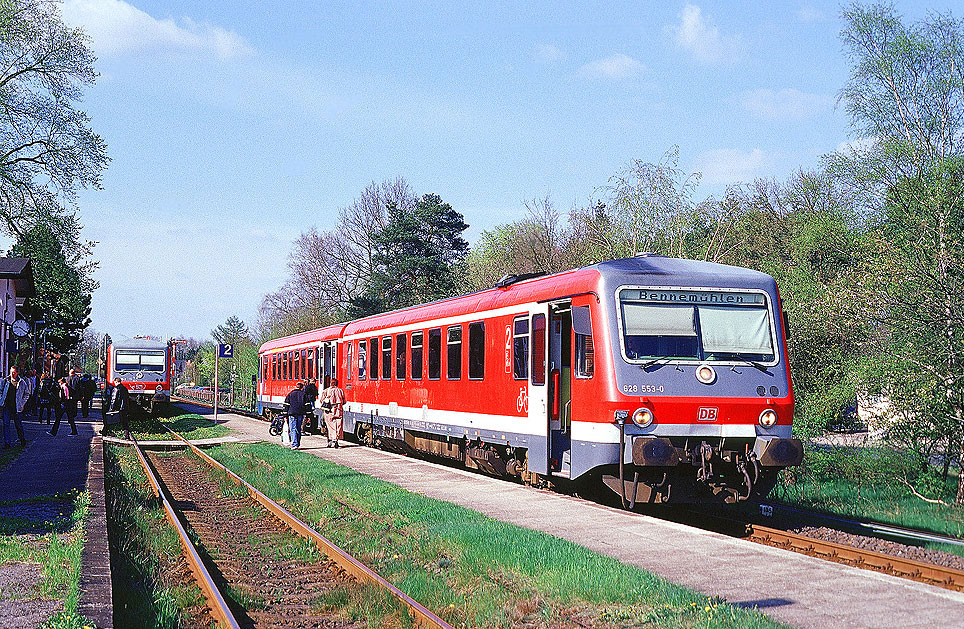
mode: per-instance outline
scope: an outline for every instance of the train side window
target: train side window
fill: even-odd
[[[367,348],[366,341],[362,339],[358,341],[358,379],[362,380],[366,379],[367,353]]]
[[[392,336],[386,336],[382,338],[382,372],[381,377],[385,380],[390,380],[392,376]]]
[[[513,344],[513,378],[519,380],[528,380],[529,349],[529,322],[527,317],[524,316],[514,319]]]
[[[537,314],[532,317],[531,340],[531,381],[533,385],[540,386],[545,384],[546,372],[546,316],[543,314]]]
[[[412,332],[411,347],[411,378],[414,380],[421,380],[423,368],[423,332]]]
[[[380,341],[378,337],[369,339],[369,350],[370,354],[369,367],[369,375],[371,380],[377,380],[378,378],[380,353]]]
[[[316,348],[306,349],[306,372],[305,377],[309,379],[315,377],[314,370],[315,360]]]
[[[588,379],[593,377],[594,371],[594,347],[592,335],[591,315],[589,306],[574,306],[571,311],[572,321],[572,329],[574,336],[575,365],[574,374],[576,378]]]
[[[403,333],[396,336],[396,379],[401,380],[405,380],[406,376],[407,354],[407,335]]]
[[[299,380],[303,377],[304,354],[304,350],[295,350],[294,359],[294,365],[295,367],[293,380]]]
[[[288,356],[288,352],[281,352],[281,380],[285,382],[288,378],[288,363],[289,365]]]
[[[485,343],[484,322],[476,322],[469,325],[469,379],[480,380],[484,378],[485,360]]]
[[[452,380],[458,380],[461,378],[462,364],[462,325],[452,326],[447,328],[447,379]]]
[[[441,328],[429,329],[428,350],[428,375],[430,380],[438,380],[441,376]]]
[[[272,380],[278,380],[278,354],[275,353],[271,355]]]
[[[354,369],[352,364],[353,352],[353,342],[347,343],[346,356],[346,370],[345,368],[346,376],[346,380],[352,380]]]

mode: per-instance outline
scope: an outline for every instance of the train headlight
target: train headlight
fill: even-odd
[[[163,389],[164,388],[160,385],[158,385],[155,387],[155,391],[158,393],[160,393]]]
[[[711,384],[716,381],[717,375],[714,368],[707,364],[702,364],[697,367],[696,376],[699,381],[704,384]]]
[[[650,425],[654,420],[654,414],[650,409],[643,407],[638,409],[633,413],[632,418],[633,423],[639,427],[644,428]]]
[[[761,426],[765,428],[769,428],[775,425],[777,421],[777,415],[775,411],[771,409],[766,409],[760,414],[759,418],[759,422]]]

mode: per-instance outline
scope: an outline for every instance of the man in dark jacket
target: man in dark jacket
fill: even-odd
[[[291,441],[291,449],[298,449],[300,446],[300,431],[305,411],[305,401],[303,387],[303,382],[299,381],[296,386],[286,397],[285,402],[288,408],[289,424],[289,429]]]
[[[128,389],[123,385],[120,377],[114,377],[114,384],[107,410],[107,414],[115,416],[124,428],[126,439],[130,440],[131,436],[128,416],[130,403]]]
[[[65,401],[68,413],[75,417],[78,412],[78,406],[82,394],[83,388],[82,380],[80,375],[76,369],[70,369],[67,384],[69,391],[69,399]]]
[[[96,394],[97,386],[92,376],[88,374],[83,374],[80,379],[80,395],[81,413],[83,418],[88,418],[91,402]]]
[[[314,412],[314,403],[318,396],[319,392],[318,388],[316,384],[317,379],[309,379],[304,387],[305,409],[305,419],[303,432],[317,432],[317,417]]]

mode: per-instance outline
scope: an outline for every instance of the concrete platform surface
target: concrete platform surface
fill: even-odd
[[[756,607],[774,619],[800,628],[899,628],[964,627],[964,594],[821,560],[570,497],[536,489],[450,467],[350,444],[340,449],[326,449],[323,437],[304,436],[302,450],[427,496],[465,506],[493,518],[563,538],[711,596],[721,596],[733,605]],[[219,412],[219,419],[251,441],[276,440],[267,433],[267,423],[237,415]],[[192,406],[197,413],[208,414],[210,410]]]

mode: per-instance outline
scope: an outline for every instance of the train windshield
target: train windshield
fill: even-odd
[[[165,367],[165,354],[163,351],[151,352],[140,352],[117,350],[116,355],[115,363],[117,371],[142,371],[163,372]]]
[[[651,289],[634,289],[622,289],[619,293],[619,309],[624,355],[630,362],[644,362],[656,359],[712,361],[746,360],[763,363],[773,363],[775,358],[774,341],[770,313],[765,295],[761,293]]]

